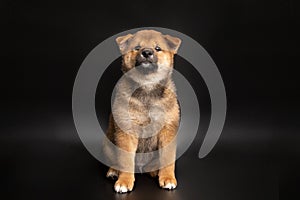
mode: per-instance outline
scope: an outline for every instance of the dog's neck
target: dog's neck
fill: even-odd
[[[133,90],[132,97],[135,97],[139,99],[142,99],[150,97],[153,98],[162,98],[166,89],[170,89],[173,90],[173,83],[171,77],[170,78],[169,76],[165,78],[156,83],[146,84],[144,85],[140,84],[129,78],[127,80]]]

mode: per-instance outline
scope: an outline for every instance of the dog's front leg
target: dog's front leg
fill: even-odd
[[[121,150],[125,151],[124,153],[119,151],[118,158],[118,166],[120,170],[118,179],[115,184],[114,188],[116,192],[124,193],[127,192],[132,191],[134,184],[135,179],[134,174],[135,158],[135,154],[137,147],[138,143],[138,139],[134,136],[130,134],[125,133],[121,131],[118,131],[116,135],[116,144]]]
[[[175,177],[175,171],[176,149],[176,136],[177,128],[172,126],[165,126],[161,131],[159,135],[159,147],[161,151],[160,156],[160,164],[166,167],[161,168],[158,173],[159,179],[159,183],[160,187],[167,189],[175,189],[177,185],[177,181]]]

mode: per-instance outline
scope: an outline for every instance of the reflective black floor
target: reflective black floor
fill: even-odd
[[[51,110],[42,114],[38,112],[30,118],[25,119],[21,116],[5,125],[1,141],[1,182],[3,194],[11,199],[167,199],[195,199],[212,200],[216,199],[245,200],[269,200],[279,199],[280,166],[272,151],[273,145],[269,140],[274,133],[267,127],[250,127],[251,122],[243,123],[240,117],[226,125],[219,141],[213,151],[205,159],[199,159],[197,155],[201,142],[199,137],[182,157],[177,160],[176,171],[178,182],[178,188],[174,191],[167,191],[159,188],[157,181],[144,174],[138,174],[133,192],[126,194],[116,194],[113,190],[113,181],[105,178],[107,167],[103,165],[92,157],[82,145],[76,132],[72,119],[71,113],[55,111]],[[17,120],[22,120],[21,125]]]

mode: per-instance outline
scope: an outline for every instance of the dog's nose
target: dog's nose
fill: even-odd
[[[153,50],[149,48],[146,48],[142,50],[142,56],[146,58],[151,57],[153,54]]]

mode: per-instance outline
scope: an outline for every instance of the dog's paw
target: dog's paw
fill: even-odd
[[[161,187],[165,189],[171,190],[176,188],[177,184],[176,178],[174,177],[161,177],[160,179],[159,177],[159,181],[160,187]]]
[[[123,180],[118,179],[120,180],[116,181],[114,188],[116,192],[120,193],[124,193],[132,191],[134,185],[134,181],[130,180],[125,180],[121,179]]]
[[[106,177],[109,178],[116,179],[118,177],[119,173],[118,171],[112,168],[109,168],[108,173],[107,171]]]

